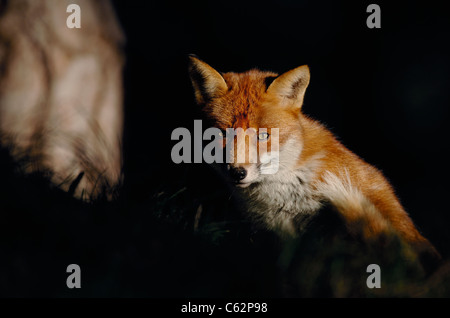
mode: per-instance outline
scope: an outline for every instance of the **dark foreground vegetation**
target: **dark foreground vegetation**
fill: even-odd
[[[305,234],[298,239],[282,242],[273,234],[254,229],[243,220],[232,195],[208,168],[200,166],[180,167],[180,178],[168,181],[144,196],[127,187],[126,182],[112,202],[100,199],[90,203],[78,201],[49,183],[49,174],[44,171],[30,175],[23,172],[28,161],[12,162],[7,150],[2,149],[0,155],[0,199],[1,203],[0,258],[0,296],[5,297],[446,297],[450,296],[450,271],[445,264],[430,275],[426,275],[417,261],[407,253],[400,242],[392,239],[383,249],[366,246],[349,238],[332,210],[324,209]],[[66,269],[69,264],[80,264],[82,275],[82,289],[71,290],[66,287]],[[374,263],[381,266],[381,289],[370,289],[366,287],[367,266]],[[194,182],[200,172],[207,179],[201,183]]]

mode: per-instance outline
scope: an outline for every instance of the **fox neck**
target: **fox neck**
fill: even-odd
[[[366,163],[343,146],[328,130],[318,123],[306,118],[302,118],[303,139],[300,143],[289,142],[280,148],[280,168],[277,174],[266,176],[259,182],[244,190],[247,199],[250,216],[257,224],[277,232],[283,237],[292,237],[300,233],[321,208],[324,203],[330,203],[336,209],[347,225],[350,234],[368,242],[396,233],[421,254],[431,255],[432,260],[439,260],[440,256],[433,246],[419,233],[396,197],[390,185],[378,170]],[[295,164],[282,164],[283,156],[286,152],[289,156],[285,160],[295,162]]]
[[[242,190],[248,204],[249,216],[253,222],[269,229],[277,232],[284,237],[296,236],[300,231],[306,227],[311,219],[322,206],[322,198],[317,192],[315,184],[323,165],[324,153],[322,148],[310,144],[310,139],[306,138],[302,140],[291,139],[281,146],[280,153],[280,164],[279,171],[272,175],[266,175],[257,183],[248,188]],[[311,131],[312,137],[321,132],[320,128],[308,123],[304,126],[304,135],[308,135]]]

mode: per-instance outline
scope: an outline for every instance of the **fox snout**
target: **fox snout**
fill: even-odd
[[[229,174],[232,180],[237,183],[241,181],[246,178],[247,174],[247,170],[243,167],[235,167],[229,166]]]
[[[241,188],[246,187],[255,182],[260,181],[263,175],[275,174],[278,170],[279,155],[278,148],[278,136],[275,134],[276,139],[272,141],[271,151],[267,151],[267,143],[266,139],[270,136],[265,132],[259,134],[254,132],[250,133],[251,138],[245,138],[246,132],[242,133],[238,131],[234,139],[228,139],[234,143],[229,148],[225,149],[227,156],[226,160],[227,164],[228,175],[232,182]],[[261,135],[261,137],[256,136]]]
[[[247,187],[258,180],[260,177],[260,172],[257,164],[243,164],[234,163],[230,164],[227,164],[227,171],[229,180],[237,186],[243,188]]]

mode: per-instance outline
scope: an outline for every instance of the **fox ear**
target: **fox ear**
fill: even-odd
[[[279,102],[284,105],[288,105],[300,108],[302,107],[305,92],[310,80],[310,73],[308,65],[304,65],[286,72],[274,79],[268,88],[266,93],[272,94],[276,98],[280,100]]]
[[[213,98],[222,95],[229,89],[223,77],[213,68],[206,63],[202,61],[196,57],[191,55],[189,58],[189,73],[191,80],[195,93],[196,100],[198,104],[204,104]]]

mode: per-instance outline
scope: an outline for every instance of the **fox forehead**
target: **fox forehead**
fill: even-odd
[[[254,69],[243,73],[238,73],[230,72],[221,74],[228,85],[228,90],[226,94],[211,101],[206,107],[205,111],[210,119],[214,121],[216,125],[222,128],[258,128],[261,124],[261,115],[265,93],[270,83],[278,74],[270,72],[265,72]]]

